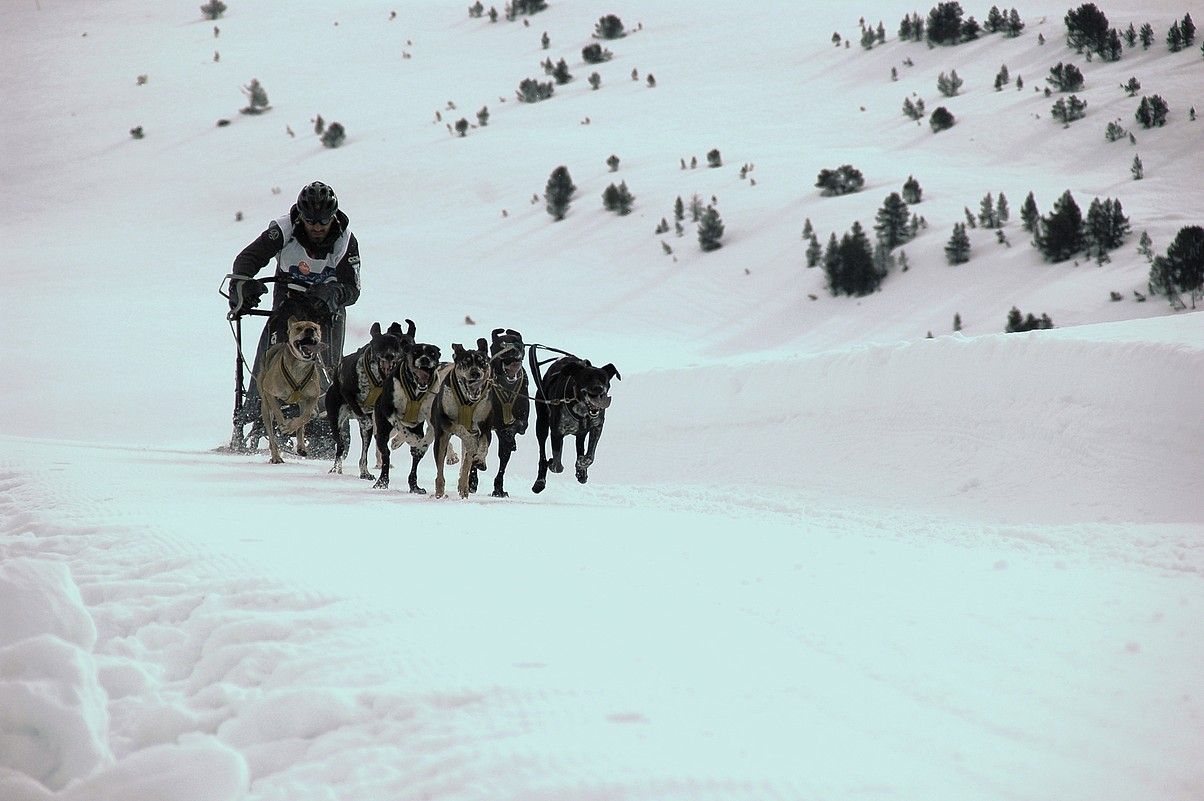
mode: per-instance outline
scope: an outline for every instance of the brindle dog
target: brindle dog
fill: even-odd
[[[425,495],[426,490],[417,484],[417,467],[433,440],[434,434],[429,422],[437,388],[436,371],[441,365],[441,351],[434,344],[406,342],[403,348],[403,358],[385,383],[373,411],[376,446],[381,456],[380,476],[374,488],[388,489],[392,450],[406,443],[410,446],[412,465],[408,480],[409,492]]]
[[[530,406],[528,377],[522,361],[526,349],[520,332],[499,328],[492,331],[490,348],[492,409],[486,433],[486,443],[482,458],[487,450],[494,433],[498,440],[498,469],[494,480],[493,497],[509,497],[504,488],[505,472],[512,453],[517,449],[516,438],[527,430]],[[476,471],[483,468],[483,462],[474,465],[470,475],[470,490],[475,492],[477,481]]]
[[[589,361],[570,356],[556,360],[544,376],[540,377],[535,352],[531,352],[532,369],[537,378],[536,413],[536,434],[539,441],[540,456],[537,479],[532,487],[532,492],[539,493],[545,489],[547,470],[557,473],[564,471],[561,459],[563,439],[567,434],[576,436],[576,477],[579,483],[586,483],[605,420],[605,411],[610,405],[609,389],[611,378],[622,378],[613,364],[595,368]],[[550,433],[553,459],[547,460],[544,444]]]
[[[284,435],[296,434],[298,455],[306,456],[305,427],[315,416],[322,393],[319,369],[319,359],[322,343],[321,327],[318,323],[289,317],[286,340],[270,347],[265,353],[256,379],[261,397],[261,413],[271,452],[271,464],[282,464],[277,426]],[[300,409],[298,416],[289,421],[285,416],[281,405],[298,404]]]
[[[451,435],[461,438],[462,446],[460,473],[457,487],[460,498],[467,498],[471,492],[470,477],[474,467],[483,470],[485,450],[488,446],[487,427],[493,404],[492,394],[489,390],[489,362],[486,339],[479,338],[476,350],[468,350],[458,343],[453,345],[454,359],[452,364],[441,368],[436,400],[431,410],[431,425],[434,435],[436,467],[435,497],[445,497],[444,465]]]
[[[400,323],[393,322],[383,334],[379,322],[371,326],[371,341],[354,353],[344,356],[324,397],[328,421],[334,421],[333,428],[336,450],[332,474],[342,474],[343,462],[349,447],[342,435],[343,426],[352,415],[357,419],[361,435],[362,451],[359,463],[359,478],[367,480],[376,480],[367,467],[369,446],[374,442],[374,408],[385,384],[403,359],[405,346],[414,342],[415,324],[407,319],[408,331],[403,333]],[[382,460],[378,453],[378,463]]]

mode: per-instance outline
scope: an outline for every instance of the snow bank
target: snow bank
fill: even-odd
[[[160,801],[236,801],[244,796],[249,776],[244,758],[212,737],[189,735],[180,743],[146,748],[116,762],[109,741],[110,718],[108,686],[125,695],[151,688],[151,679],[137,664],[113,662],[100,669],[92,653],[98,632],[67,567],[63,563],[16,557],[0,565],[0,797],[7,801],[132,801],[139,798]]]
[[[1204,391],[1204,350],[1195,331],[1198,316],[1155,321],[1163,336],[1135,342],[1113,326],[968,338],[951,336],[887,346],[866,346],[788,360],[738,362],[633,375],[615,387],[616,403],[608,421],[607,436],[643,444],[638,449],[616,452],[614,441],[602,444],[598,462],[632,481],[791,486],[822,497],[838,496],[972,512],[988,519],[1183,522],[1204,520],[1204,500],[1198,493],[1199,442],[1204,433],[1198,402]]]

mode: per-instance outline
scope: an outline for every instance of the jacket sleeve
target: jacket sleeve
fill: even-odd
[[[336,278],[344,290],[346,296],[343,305],[347,306],[354,305],[360,296],[360,257],[357,240],[353,234],[349,234],[349,243],[346,251],[336,268]]]
[[[242,250],[235,258],[233,265],[233,274],[253,277],[274,258],[278,255],[284,245],[282,232],[274,220],[256,239]]]

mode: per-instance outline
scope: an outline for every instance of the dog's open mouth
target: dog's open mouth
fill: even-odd
[[[594,395],[585,393],[581,396],[586,409],[590,415],[595,415],[608,408],[611,402],[610,396],[604,394]]]
[[[416,388],[420,390],[425,390],[429,385],[431,377],[431,371],[416,366],[411,369],[411,374]]]
[[[522,368],[522,362],[518,359],[512,359],[502,361],[503,372],[509,382],[516,380]]]
[[[318,350],[318,343],[314,340],[308,339],[304,339],[297,342],[296,349],[303,359],[308,360],[312,360],[316,357]]]

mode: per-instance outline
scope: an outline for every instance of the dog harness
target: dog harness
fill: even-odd
[[[409,378],[407,369],[399,370],[400,378],[396,385],[401,389],[401,394],[405,401],[405,409],[402,416],[402,423],[406,428],[411,428],[419,422],[424,397],[431,394],[435,382],[429,382],[426,390],[419,391]]]
[[[289,369],[283,358],[282,350],[278,360],[281,374],[293,391],[284,402],[288,404],[296,404],[300,402],[305,387],[316,378],[316,365],[311,361],[308,370],[300,380],[296,379]]]
[[[383,390],[383,382],[377,380],[373,374],[372,368],[368,361],[369,350],[365,350],[360,358],[361,366],[361,371],[366,377],[369,385],[369,389],[363,405],[364,410],[372,409],[375,406],[376,402]]]
[[[501,407],[503,425],[510,426],[514,424],[515,418],[513,411],[515,400],[526,389],[527,377],[525,372],[521,372],[518,380],[512,390],[506,390],[499,381],[493,381],[493,392]]]
[[[483,391],[477,401],[469,401],[466,397],[464,390],[459,381],[453,368],[451,372],[451,385],[458,407],[457,423],[466,430],[476,432],[477,430],[473,420],[477,407],[488,397],[488,391]]]

